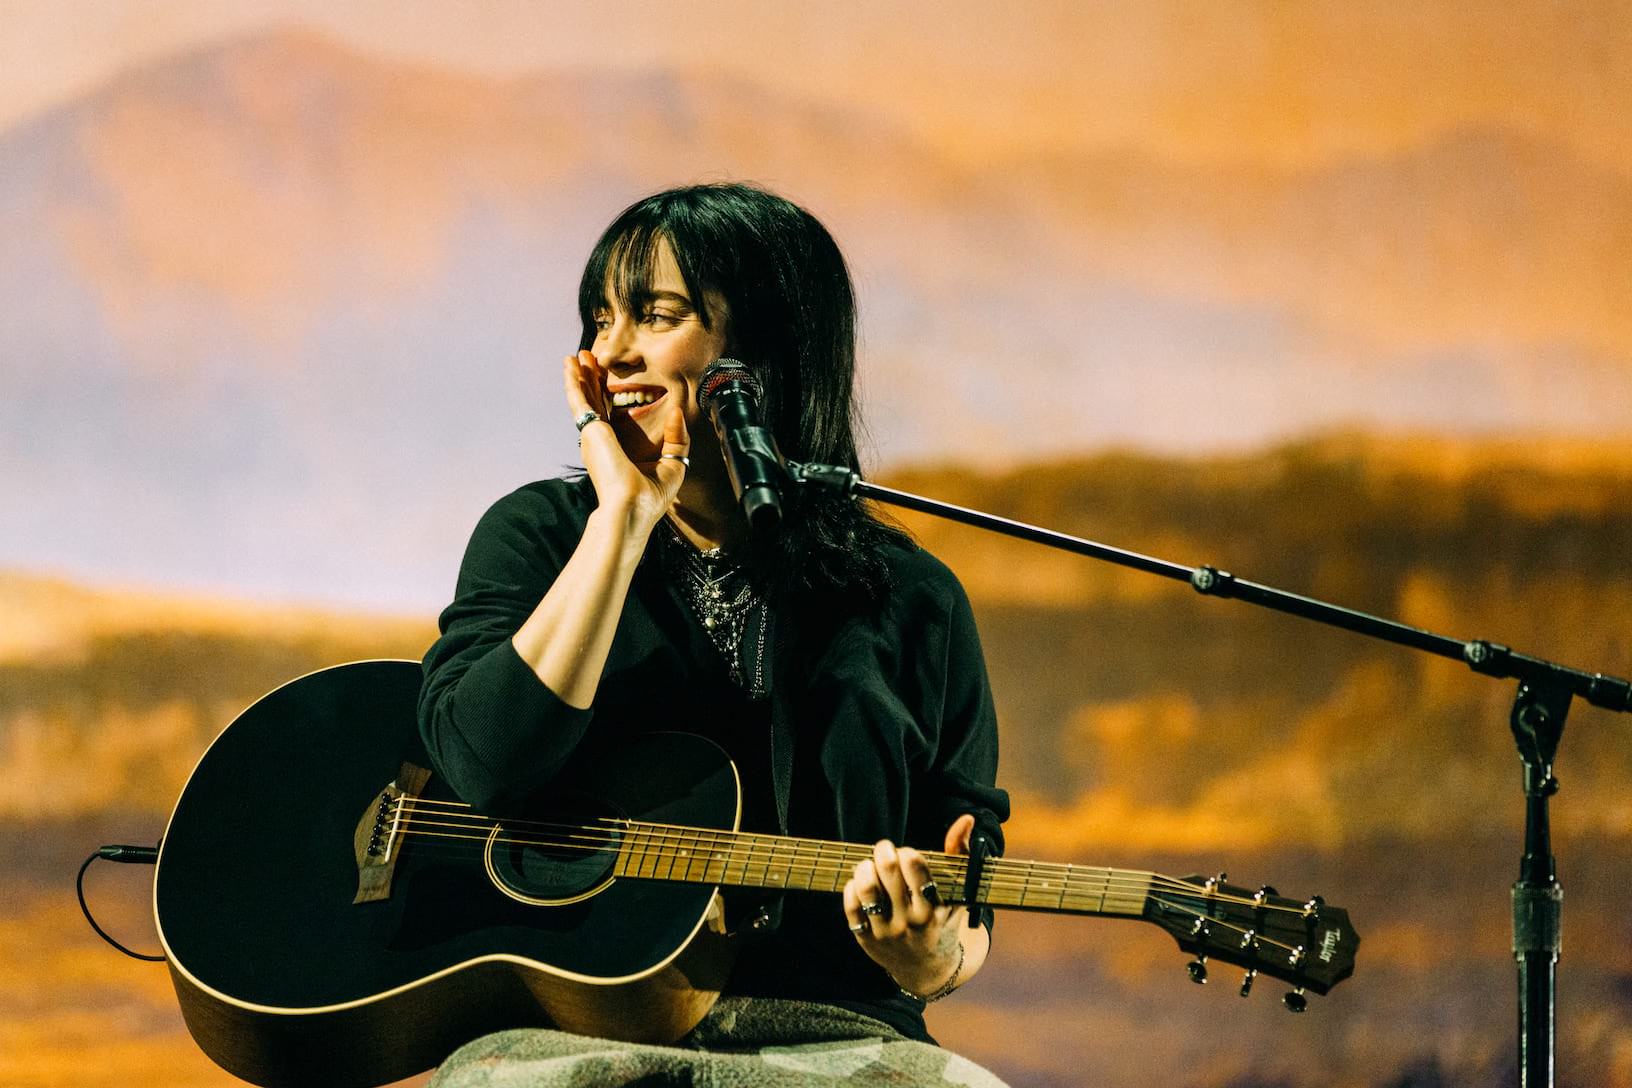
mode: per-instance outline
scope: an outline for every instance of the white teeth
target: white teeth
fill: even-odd
[[[651,393],[644,391],[620,391],[611,394],[611,402],[614,407],[627,407],[643,405],[652,403],[658,398]]]

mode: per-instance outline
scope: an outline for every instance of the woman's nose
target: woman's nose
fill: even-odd
[[[626,317],[618,316],[597,336],[596,353],[603,366],[630,363],[638,358],[634,323]]]

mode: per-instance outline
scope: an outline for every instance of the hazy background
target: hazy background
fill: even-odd
[[[863,367],[874,473],[892,483],[1146,551],[1624,676],[1632,670],[1632,300],[1632,21],[1623,5],[1266,3],[794,4],[0,3],[0,637],[0,1084],[230,1084],[187,1040],[161,967],[130,962],[95,941],[71,901],[72,868],[98,842],[155,840],[190,766],[217,731],[265,689],[325,663],[423,651],[473,521],[492,499],[575,458],[554,373],[576,338],[572,290],[594,235],[633,198],[688,180],[752,179],[801,201],[830,225],[851,260],[863,304]],[[1511,692],[1462,669],[1041,550],[915,519],[920,537],[959,572],[976,603],[1003,718],[1004,782],[1017,797],[1010,854],[1231,876],[1348,906],[1363,937],[1356,977],[1294,1020],[1264,982],[1251,1001],[1185,983],[1181,955],[1156,931],[1107,921],[1004,917],[990,969],[933,1017],[942,1039],[1018,1084],[1469,1086],[1513,1078],[1508,906],[1520,821],[1517,763],[1504,719]],[[1556,816],[1566,892],[1559,1082],[1632,1086],[1632,929],[1618,895],[1632,858],[1631,721],[1578,705],[1564,738]],[[90,894],[117,932],[150,949],[149,871],[94,867]]]

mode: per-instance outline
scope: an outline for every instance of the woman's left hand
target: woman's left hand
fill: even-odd
[[[875,845],[872,859],[858,863],[843,891],[844,912],[854,937],[868,956],[885,969],[902,989],[919,995],[935,993],[950,980],[960,961],[960,931],[968,924],[966,908],[945,906],[922,855],[916,850],[883,840]],[[946,832],[945,852],[967,855],[975,821],[972,814],[959,817]]]

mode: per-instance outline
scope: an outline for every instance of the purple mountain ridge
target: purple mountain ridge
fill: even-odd
[[[1342,426],[1623,435],[1632,416],[1632,321],[1622,301],[1632,218],[1627,179],[1535,138],[1490,131],[1453,134],[1404,156],[1297,174],[1195,170],[1131,155],[1005,162],[972,171],[876,118],[702,73],[574,71],[498,80],[377,59],[297,29],[239,39],[129,72],[81,100],[0,133],[0,458],[5,463],[0,562],[136,581],[376,604],[440,600],[469,526],[492,497],[574,459],[555,384],[555,360],[575,342],[574,285],[596,231],[633,197],[673,183],[724,178],[760,181],[807,204],[830,224],[851,259],[863,305],[863,390],[877,462],[980,460],[1002,465],[1118,444],[1187,453],[1247,448],[1317,427]]]

